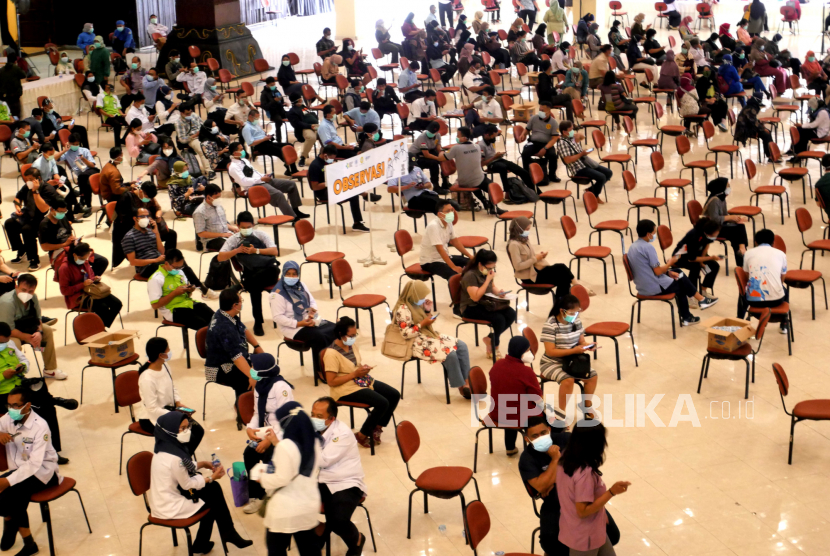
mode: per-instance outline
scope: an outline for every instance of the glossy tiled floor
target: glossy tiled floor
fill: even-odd
[[[647,305],[635,330],[636,347],[621,339],[622,381],[615,380],[612,343],[604,342],[596,365],[600,378],[598,394],[613,397],[615,419],[635,410],[634,395],[664,395],[654,412],[667,426],[679,396],[686,396],[700,420],[699,428],[682,421],[675,429],[645,420],[644,425],[611,429],[607,462],[603,469],[606,481],[631,480],[630,491],[609,506],[622,532],[618,555],[825,555],[830,526],[830,425],[807,423],[798,426],[793,466],[787,465],[789,419],[784,413],[770,366],[780,362],[791,376],[789,407],[801,399],[830,396],[826,325],[830,316],[819,301],[816,321],[810,319],[809,293],[801,290],[791,293],[796,339],[789,357],[785,337],[770,329],[757,362],[757,375],[748,406],[743,400],[744,366],[715,361],[700,396],[695,391],[706,338],[701,328],[682,328],[672,341],[666,308]],[[64,452],[72,462],[60,470],[78,481],[94,532],[87,534],[76,502],[70,496],[52,505],[56,541],[59,555],[138,554],[138,529],[147,517],[142,501],[131,494],[125,475],[117,474],[119,438],[130,422],[125,411],[114,415],[110,382],[104,371],[87,372],[84,406],[72,413],[60,410]],[[372,516],[379,555],[466,555],[459,502],[434,500],[425,516],[416,496],[411,540],[406,539],[407,497],[412,486],[389,428],[374,458],[363,452],[369,495],[366,504]],[[421,449],[412,461],[412,473],[437,465],[472,465],[475,429],[471,425],[469,405],[454,391],[451,405],[445,405],[441,369],[425,366],[420,386],[411,374],[396,418],[413,422],[421,433]],[[492,527],[478,554],[530,551],[530,532],[539,524],[517,472],[518,458],[507,458],[497,431],[492,455],[482,445],[477,476],[482,499],[491,513]],[[371,209],[375,231],[374,250],[387,261],[386,266],[364,268],[355,262],[369,251],[369,236],[351,233],[338,238],[355,271],[354,293],[383,293],[394,303],[401,261],[387,246],[398,223],[385,198]],[[201,458],[215,452],[226,465],[240,460],[246,437],[235,429],[232,391],[214,386],[209,389]],[[255,31],[272,65],[286,50],[301,53],[303,67],[310,67],[320,27],[334,23],[332,16],[324,16]],[[610,242],[617,259],[617,282],[604,295],[599,265],[585,265],[582,279],[598,292],[584,318],[586,324],[603,320],[628,321],[631,303],[616,242]],[[193,369],[186,369],[180,335],[166,330],[176,356],[170,367],[186,403],[201,413],[204,378],[202,362],[194,355]],[[69,374],[68,380],[49,384],[55,395],[78,398],[86,350],[73,342],[57,351],[61,368]],[[300,367],[296,353],[283,350],[282,371],[296,388],[295,397],[305,405],[328,392],[326,387],[314,387],[310,367]],[[124,315],[125,327],[141,330],[140,345],[155,332],[156,323],[142,288],[133,288],[132,312]],[[364,327],[359,344],[376,377],[398,387],[401,367],[383,358]],[[822,6],[805,4],[802,35],[783,39],[798,57],[820,44],[816,29]],[[793,216],[781,224],[777,206],[763,202],[767,222],[789,244],[791,268],[797,267],[801,241]],[[553,262],[570,260],[554,207],[550,220],[540,222],[541,243]],[[265,554],[262,519],[235,511],[236,527],[256,544],[237,554]],[[734,316],[737,298],[733,272],[716,282],[720,303],[702,315]],[[618,173],[607,186],[610,203],[600,208],[597,219],[622,218],[628,208]],[[149,528],[144,539],[145,555],[185,554],[183,547],[174,549],[168,532]],[[549,298],[532,298],[532,309],[519,311],[520,326],[530,325],[538,334],[550,308]],[[377,5],[370,19],[396,17],[395,29],[410,8],[423,17],[427,2],[420,0],[403,6]],[[332,301],[311,268],[305,276],[326,318],[333,319],[340,302]],[[439,329],[452,334],[458,321],[451,319],[445,283],[438,281]],[[491,236],[494,219],[481,214],[474,224],[463,214],[460,233]],[[190,222],[179,222],[180,245],[193,266],[198,264]],[[104,277],[124,302],[131,271],[123,266]],[[653,176],[646,156],[638,167],[639,182],[634,197],[651,195]],[[794,191],[791,208],[806,207],[817,224],[807,237],[815,240],[821,236],[819,211],[810,198],[804,205],[800,192]],[[320,223],[311,251],[334,249],[334,227]],[[731,206],[748,203],[746,178],[740,170],[732,182]],[[677,196],[670,197],[675,239],[689,229]],[[63,320],[65,309],[53,283],[48,300],[42,300],[45,313]],[[4,214],[10,213],[15,176],[8,164],[2,177]],[[289,229],[282,229],[283,261],[301,259],[301,253]],[[475,348],[469,326],[460,335],[470,344],[474,363],[489,371],[483,348]],[[739,3],[730,2],[715,9],[719,21],[738,22]],[[129,435],[124,443],[125,456],[152,448],[152,442]],[[666,176],[676,176],[680,162],[670,141],[665,142]],[[30,511],[36,537],[44,554],[47,535],[36,508]],[[498,285],[509,289],[515,287],[506,258],[499,265]],[[579,202],[579,231],[573,245],[587,243],[587,218]],[[110,233],[103,229],[90,243],[108,256]],[[263,345],[274,354],[281,336],[268,325]],[[636,137],[654,137],[655,129],[643,112]],[[756,185],[771,183],[773,166],[761,163]],[[611,152],[622,152],[627,142],[619,131],[611,139]],[[693,143],[692,159],[704,157],[703,137]],[[386,315],[376,310],[376,327],[382,335]],[[767,5],[771,20],[777,20],[778,2]],[[718,132],[714,144],[730,143],[730,135]],[[369,533],[363,515],[354,515],[360,530]],[[80,225],[80,233],[92,236],[92,221]],[[343,555],[346,547],[337,539],[332,553]],[[504,258],[506,246],[500,236],[495,250]],[[818,258],[816,269],[830,271],[826,259]],[[514,157],[512,134],[507,133],[508,155]],[[110,136],[97,149],[106,158]],[[227,192],[223,202],[230,215],[233,201]],[[634,368],[631,348],[637,349],[640,365]],[[810,168],[813,181],[819,176],[814,163]],[[413,231],[408,217],[400,225]],[[230,499],[228,480],[221,483]],[[724,158],[720,170],[729,175]],[[697,197],[705,198],[700,182]]]

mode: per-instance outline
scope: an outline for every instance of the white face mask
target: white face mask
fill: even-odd
[[[188,428],[188,429],[184,431],[177,434],[177,439],[180,443],[185,444],[186,444],[190,441],[192,432],[190,428]]]
[[[521,360],[527,365],[529,365],[533,363],[535,359],[534,355],[531,351],[527,351],[522,355]]]
[[[138,223],[141,228],[147,228],[149,224],[149,217],[143,217],[139,218]]]
[[[166,352],[161,354],[160,353],[160,358],[161,358],[166,361],[170,361],[172,358],[172,353],[170,352]]]
[[[253,228],[240,228],[240,235],[244,237],[248,237],[252,235],[253,231]]]
[[[163,154],[168,157],[172,155],[174,151],[173,149],[163,149]]]
[[[172,98],[172,94],[167,94],[169,95],[165,95],[165,99],[167,100],[171,100]]]
[[[23,292],[18,292],[17,295],[20,300],[24,303],[28,303],[33,297],[33,293]]]

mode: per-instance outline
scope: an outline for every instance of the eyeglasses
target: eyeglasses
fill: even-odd
[[[6,405],[7,409],[12,409],[19,410],[23,408],[27,405],[27,403],[17,404],[11,404],[7,403]]]

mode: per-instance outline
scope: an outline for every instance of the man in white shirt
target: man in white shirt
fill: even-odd
[[[775,236],[774,231],[767,229],[762,229],[756,233],[754,239],[755,247],[748,250],[744,256],[743,270],[749,274],[744,298],[738,302],[741,315],[750,307],[759,308],[772,308],[788,301],[788,292],[784,286],[784,280],[788,269],[786,254],[782,251],[773,247]],[[786,322],[781,322],[781,334],[787,333]]]
[[[176,78],[176,81],[186,83],[190,92],[190,96],[202,95],[207,78],[206,72],[200,71],[196,62],[191,62],[189,67],[190,71],[179,73]]]
[[[437,119],[437,113],[435,104],[436,96],[436,92],[430,89],[425,92],[425,97],[414,100],[410,106],[410,113],[407,122],[407,126],[412,130],[417,131],[421,131],[426,129],[431,121]]]
[[[240,91],[237,96],[237,101],[227,109],[225,116],[225,124],[238,126],[240,130],[247,124],[249,111],[255,108],[244,91]]]
[[[140,120],[142,124],[142,131],[148,131],[152,132],[155,130],[155,126],[152,120],[155,120],[155,115],[150,115],[145,106],[145,98],[143,94],[139,93],[137,95],[133,95],[133,102],[128,109],[125,116],[125,120],[129,123],[136,119]]]
[[[348,547],[347,554],[360,554],[366,541],[365,536],[359,532],[351,520],[352,515],[357,507],[367,495],[367,490],[364,480],[365,475],[362,466],[356,438],[349,426],[337,419],[337,404],[332,397],[322,397],[313,403],[310,415],[313,427],[323,436],[323,446],[319,462],[321,469],[318,477],[320,493],[326,519],[326,535],[333,533],[339,536]]]
[[[463,245],[454,230],[453,222],[456,216],[455,210],[450,200],[442,199],[437,202],[436,209],[437,218],[431,220],[425,229],[421,244],[419,262],[423,270],[443,278],[448,281],[453,276],[460,273],[473,256]],[[448,251],[450,244],[462,255],[450,255]]]
[[[479,61],[475,61],[470,66],[468,70],[465,74],[462,80],[462,86],[472,93],[479,93],[485,89],[488,85],[480,74],[481,64]]]
[[[690,45],[689,54],[698,68],[711,65],[706,58],[706,54],[702,47],[698,38],[692,38],[689,42]]]
[[[504,121],[503,111],[501,106],[495,98],[495,88],[489,85],[483,88],[481,99],[476,102],[461,107],[466,111],[465,118],[466,125],[472,130],[472,137],[475,138],[482,136],[489,124],[493,124],[498,125]]]
[[[431,5],[429,8],[429,15],[425,18],[424,23],[424,27],[425,29],[429,28],[431,23],[434,21],[438,22],[438,17],[436,16],[437,10],[435,5]]]
[[[30,531],[27,509],[32,496],[46,488],[59,485],[62,479],[58,472],[58,455],[51,442],[50,430],[45,420],[33,411],[28,388],[17,387],[9,393],[7,401],[9,412],[0,418],[0,444],[4,445],[9,471],[0,476],[0,513],[5,519],[0,550],[9,550],[14,544],[19,530],[25,546],[16,556],[29,556],[38,553],[38,548]]]
[[[159,49],[166,43],[167,37],[169,30],[167,26],[160,24],[157,16],[154,14],[150,16],[150,21],[147,27],[147,33],[154,41]],[[157,39],[153,39],[154,34],[160,35]]]
[[[306,218],[310,216],[298,210],[302,203],[296,184],[291,180],[275,178],[272,174],[264,175],[257,171],[249,160],[242,144],[238,142],[230,143],[229,150],[232,158],[229,167],[229,173],[235,185],[239,187],[244,191],[255,185],[265,186],[271,196],[270,204],[280,210],[283,214],[297,218]]]

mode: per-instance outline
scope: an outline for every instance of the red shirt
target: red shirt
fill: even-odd
[[[519,419],[519,411],[520,403],[519,399],[499,403],[499,396],[506,394],[518,395],[527,394],[535,394],[541,400],[543,396],[538,380],[533,370],[519,359],[508,355],[495,363],[489,373],[490,383],[490,394],[496,405],[489,415],[494,423],[500,423],[498,411],[500,406],[512,409],[505,412],[506,419],[515,421]],[[537,405],[531,401],[525,402],[527,414],[538,414],[539,410]]]

